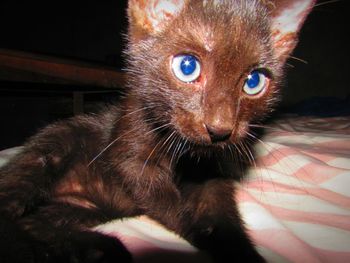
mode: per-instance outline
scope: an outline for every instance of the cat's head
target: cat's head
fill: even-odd
[[[202,1],[180,0],[129,0],[128,14],[129,18],[129,48],[127,52],[129,63],[130,86],[133,90],[133,95],[141,102],[150,123],[158,125],[167,124],[183,138],[201,145],[218,145],[229,142],[234,143],[246,136],[249,123],[269,113],[277,97],[278,86],[282,76],[283,65],[297,43],[297,35],[305,18],[315,3],[315,0],[273,0],[208,0]]]

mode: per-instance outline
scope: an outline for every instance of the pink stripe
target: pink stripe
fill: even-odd
[[[339,152],[335,149],[330,149],[326,144],[321,146],[326,148],[321,148],[316,144],[312,146],[306,145],[302,146],[298,145],[294,145],[290,147],[286,146],[281,147],[277,149],[267,146],[260,146],[269,150],[269,153],[264,156],[257,158],[257,163],[263,167],[267,166],[271,166],[275,164],[282,159],[287,157],[291,155],[297,155],[304,156],[310,159],[315,163],[323,164],[326,166],[330,166],[326,162],[332,161],[339,156],[341,157],[345,157],[349,156],[350,148],[345,155],[344,151],[340,149]],[[291,165],[293,165],[293,161],[291,161]],[[319,154],[320,151],[323,154]],[[311,148],[315,147],[315,149]]]
[[[250,231],[249,233],[255,243],[260,246],[265,247],[269,249],[275,253],[292,262],[306,262],[310,263],[317,262],[331,262],[338,263],[349,262],[350,256],[350,252],[341,252],[321,249],[313,247],[296,237],[291,233],[284,230],[279,230],[271,229],[269,230],[258,230]]]
[[[260,204],[264,207],[275,217],[279,219],[279,220],[283,220],[301,222],[324,225],[337,228],[345,230],[350,232],[350,216],[325,213],[309,212],[294,210],[287,209],[275,206],[270,205],[266,205]]]
[[[297,210],[293,210],[267,204],[262,203],[260,202],[245,190],[238,191],[236,196],[238,202],[248,202],[257,204],[263,207],[271,213],[277,219],[279,219],[303,222],[314,223],[335,227],[349,231],[350,231],[350,216],[344,215],[330,214],[325,211],[324,213],[318,212],[308,212]]]
[[[324,149],[320,150],[321,149],[316,150],[312,149],[308,149],[307,152],[305,151],[302,152],[322,162],[327,163],[339,157],[343,157],[345,156],[338,155],[333,151],[329,151],[328,149]]]
[[[238,191],[236,192],[235,197],[236,201],[239,202],[251,202],[260,204],[246,189],[242,188]]]
[[[335,263],[339,263],[350,262],[350,252],[340,252],[317,249],[317,253],[322,257],[323,262]]]
[[[266,192],[281,193],[285,193],[299,195],[305,195],[309,194],[308,189],[306,188],[298,188],[294,186],[289,185],[276,182],[267,180],[268,179],[261,179],[263,180],[250,181],[244,184],[244,186],[248,189],[257,190],[262,192],[262,193]]]
[[[297,155],[295,154],[301,155],[299,151],[295,150],[294,148],[285,146],[277,149],[272,148],[268,146],[264,146],[262,147],[266,147],[269,149],[269,153],[264,156],[258,158],[257,160],[257,164],[261,167],[271,166],[276,164],[277,163],[282,159],[287,157],[291,155]]]
[[[319,143],[316,144],[320,147],[324,147],[326,149],[333,149],[338,153],[342,153],[349,156],[350,146],[350,141],[349,139],[345,139],[343,140],[339,140],[327,142]]]
[[[308,193],[313,196],[318,198],[318,199],[326,201],[334,204],[343,208],[350,209],[350,198],[342,195],[335,192],[324,189],[318,188],[307,188]]]
[[[322,262],[317,253],[315,253],[313,248],[303,241],[298,238],[288,231],[284,230],[268,229],[270,230],[259,230],[247,231],[257,245],[265,247],[280,255],[288,260],[292,262],[300,262],[317,263]]]
[[[245,182],[244,186],[248,191],[249,189],[261,191],[261,193],[267,192],[292,194],[299,195],[307,195],[315,197],[320,200],[325,201],[346,209],[350,209],[350,198],[338,193],[325,189],[317,187],[313,188],[305,187],[300,187],[292,186],[285,184],[278,183],[264,179],[265,180],[253,180]],[[259,199],[254,202],[260,203]]]

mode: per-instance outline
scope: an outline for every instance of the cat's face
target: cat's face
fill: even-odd
[[[149,1],[147,5],[142,1],[129,1],[130,31],[130,42],[129,56],[132,87],[136,87],[135,93],[147,108],[147,118],[158,125],[170,123],[170,130],[175,130],[183,138],[200,145],[218,145],[226,143],[234,143],[245,137],[250,123],[271,111],[271,107],[276,100],[278,87],[285,59],[295,44],[295,36],[290,32],[277,31],[273,24],[275,20],[269,6],[258,1],[177,1]],[[314,1],[301,1],[309,3],[303,8],[310,8]],[[299,18],[294,20],[300,23],[304,20]],[[299,24],[293,33],[299,28]]]

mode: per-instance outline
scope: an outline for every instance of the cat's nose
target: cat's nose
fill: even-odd
[[[232,132],[232,129],[230,128],[224,128],[216,127],[208,125],[205,125],[209,135],[212,142],[212,143],[221,142],[228,140],[231,136]]]

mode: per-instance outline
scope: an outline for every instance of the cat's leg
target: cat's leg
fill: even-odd
[[[31,139],[23,148],[20,153],[15,156],[4,166],[0,168],[0,213],[10,218],[16,218],[28,213],[43,202],[51,198],[52,190],[53,185],[64,177],[71,163],[75,161],[78,162],[78,156],[82,155],[83,150],[78,146],[88,139],[76,133],[73,128],[69,127],[68,123],[62,123],[48,127]]]
[[[109,200],[108,193],[101,191],[107,197],[99,199],[98,192],[94,195],[92,190],[87,191],[95,185],[103,187],[102,179],[97,183],[88,181],[92,177],[97,178],[99,174],[93,175],[88,168],[88,163],[99,150],[104,130],[97,126],[97,121],[89,121],[85,119],[78,119],[70,121],[54,124],[40,132],[25,145],[21,152],[8,163],[0,169],[0,221],[9,226],[8,228],[0,228],[0,262],[53,262],[57,259],[65,258],[56,262],[87,262],[112,261],[111,258],[119,262],[129,262],[130,255],[119,241],[87,230],[92,220],[96,224],[118,216],[114,214],[104,213],[97,207],[104,207],[101,200]],[[81,205],[63,205],[59,203],[54,204],[53,201],[57,199],[57,191],[61,193],[65,191],[65,185],[71,190],[75,188],[83,189],[86,198],[95,205],[96,209],[88,209]],[[26,247],[15,254],[7,252],[16,250],[17,248]],[[72,178],[79,179],[87,185],[81,184],[77,181],[72,182]],[[97,251],[97,253],[91,255],[91,251]],[[98,166],[95,170],[102,170]]]
[[[7,164],[0,168],[0,214],[5,215],[10,218],[17,218],[29,213],[39,205],[51,199],[54,191],[55,184],[63,179],[74,165],[80,164],[80,166],[86,168],[93,157],[101,148],[106,143],[103,138],[106,138],[109,131],[106,127],[112,120],[104,120],[103,116],[96,115],[89,117],[77,117],[50,125],[43,129],[34,136],[25,144],[20,152],[10,160]]]
[[[0,216],[0,262],[5,263],[19,263],[26,262],[30,263],[35,262],[45,262],[46,256],[45,257],[47,247],[43,244],[35,240],[27,233],[23,230],[19,228],[17,224],[12,220]]]
[[[145,167],[141,177],[138,173],[131,174],[132,172],[141,170],[143,163],[140,163],[138,168],[132,169],[123,169],[129,173],[124,179],[130,179],[128,185],[134,185],[130,190],[133,197],[138,206],[142,208],[145,214],[161,223],[169,229],[174,231],[186,239],[192,244],[201,249],[208,250],[213,256],[216,262],[264,262],[264,260],[256,251],[252,243],[246,233],[234,200],[234,181],[215,179],[196,184],[185,183],[180,183],[180,186],[175,184],[167,171],[163,171],[160,167],[168,167],[164,165],[153,166],[149,165]],[[138,163],[135,160],[133,164]]]
[[[123,216],[113,212],[113,208],[106,210],[97,194],[89,196],[92,200],[79,199],[78,203],[86,204],[93,203],[96,207],[89,208],[59,203],[51,203],[55,198],[54,190],[55,181],[64,180],[65,168],[63,164],[58,169],[54,169],[48,161],[43,165],[35,160],[39,159],[34,152],[28,152],[19,156],[1,170],[2,181],[0,183],[0,220],[10,227],[0,229],[0,262],[37,262],[130,262],[131,258],[124,246],[116,239],[97,233],[89,231],[88,227]],[[94,198],[99,201],[95,205]],[[17,248],[26,248],[18,251]],[[17,251],[15,254],[8,251]],[[98,209],[100,205],[104,209]],[[62,174],[58,173],[61,169]]]
[[[91,230],[89,227],[112,219],[112,215],[109,215],[98,209],[90,209],[62,203],[52,203],[52,204],[41,207],[34,213],[18,220],[11,227],[18,237],[14,240],[3,234],[11,235],[15,234],[8,231],[2,233],[3,238],[0,241],[0,261],[5,263],[22,262],[31,262],[35,263],[48,262],[88,263],[97,262],[131,262],[132,259],[130,254],[119,240]],[[17,253],[13,254],[5,253],[8,251],[18,251]],[[17,250],[22,247],[26,248],[25,252]],[[7,241],[11,240],[11,242],[3,242],[3,240]]]
[[[184,200],[184,211],[189,217],[185,216],[188,224],[182,229],[184,237],[198,247],[209,251],[213,256],[216,262],[264,262],[264,259],[257,253],[244,228],[244,224],[241,219],[234,198],[234,182],[230,180],[225,180],[215,179],[207,182],[202,185],[189,185],[183,190]]]
[[[179,216],[177,224],[170,225],[168,224],[174,222],[174,215],[168,215],[172,218],[168,218],[166,213],[158,218],[162,223],[177,232],[195,246],[201,249],[206,250],[213,256],[214,262],[265,262],[263,258],[257,253],[244,228],[244,225],[239,215],[234,198],[234,183],[230,180],[224,180],[214,179],[202,184],[190,184],[185,186],[182,190],[182,201],[178,211]]]

